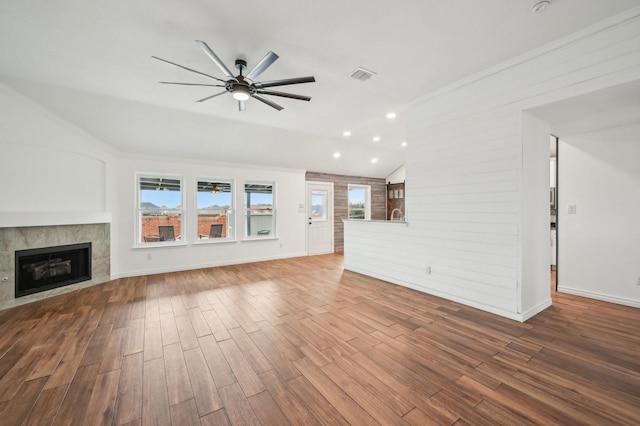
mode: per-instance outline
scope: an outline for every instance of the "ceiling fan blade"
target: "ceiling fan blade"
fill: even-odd
[[[269,81],[256,83],[252,84],[257,88],[262,88],[278,86],[296,84],[304,83],[315,82],[315,78],[312,76],[307,76],[309,77],[304,77],[285,79]]]
[[[195,102],[203,102],[218,96],[228,93],[227,91],[223,91],[223,92],[218,93],[201,99]]]
[[[246,110],[246,102],[244,101],[238,101],[238,103],[239,111],[242,112]]]
[[[218,67],[220,68],[227,78],[237,81],[236,77],[232,73],[217,56],[205,42],[198,40],[195,41],[200,45],[203,50]]]
[[[279,111],[283,109],[283,107],[263,97],[256,94],[253,94],[252,97],[274,108]]]
[[[275,91],[264,90],[262,89],[258,89],[257,92],[259,94],[277,96],[300,100],[309,101],[311,100],[311,98],[307,96],[305,96],[294,94]]]
[[[161,61],[178,67],[198,74],[214,79],[218,81],[224,82],[224,80],[218,78],[201,72],[184,66],[178,64],[158,57],[152,56],[152,58]]]
[[[181,85],[194,86],[198,86],[217,87],[225,87],[225,85],[215,84],[209,84],[191,83],[173,82],[169,82],[161,81],[158,83],[165,84]]]
[[[279,56],[270,50],[251,71],[247,75],[245,78],[252,80],[252,81],[265,71],[269,66],[279,58]]]

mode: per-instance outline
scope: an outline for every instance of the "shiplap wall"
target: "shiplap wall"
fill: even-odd
[[[385,179],[331,174],[314,172],[306,172],[306,181],[330,182],[334,182],[334,252],[343,252],[344,248],[344,230],[342,220],[348,218],[348,184],[369,185],[371,188],[371,219],[376,220],[386,220],[386,184]]]
[[[550,305],[548,264],[539,260],[548,258],[548,206],[538,207],[533,203],[548,191],[548,161],[533,144],[542,143],[548,147],[548,134],[540,136],[541,125],[523,112],[530,108],[635,80],[640,78],[640,7],[625,14],[608,20],[425,97],[411,108],[409,118],[407,162],[407,206],[409,225],[405,228],[383,224],[347,224],[345,231],[345,264],[346,268],[447,298],[514,319],[522,321]]]

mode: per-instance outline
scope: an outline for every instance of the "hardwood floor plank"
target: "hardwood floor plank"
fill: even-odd
[[[170,414],[167,385],[165,374],[164,363],[162,358],[156,358],[149,361],[144,361],[143,372],[143,389],[142,424],[158,425],[166,425],[170,426],[171,421]]]
[[[281,379],[275,370],[271,370],[263,373],[259,376],[261,381],[265,384],[267,390],[290,424],[301,424],[310,425],[319,424],[318,420],[309,410],[306,405],[291,389],[290,385],[291,381],[287,383]]]
[[[114,420],[114,412],[120,373],[119,369],[115,370],[109,370],[98,375],[92,390],[86,413],[84,417],[83,424],[88,426],[99,425],[111,425]]]
[[[124,346],[128,331],[128,327],[113,329],[110,334],[105,346],[102,360],[99,372],[102,373],[113,370],[120,369],[124,350]]]
[[[123,355],[125,356],[144,351],[144,317],[138,317],[130,320],[128,328],[127,335],[125,343]]]
[[[290,424],[289,422],[271,396],[267,390],[247,398],[250,404],[261,425],[286,425]]]
[[[221,320],[218,316],[215,309],[211,308],[213,309],[202,312],[202,314],[206,322],[214,336],[217,341],[222,341],[231,338],[231,336]]]
[[[253,410],[241,388],[238,383],[235,383],[220,389],[220,395],[224,405],[226,414],[231,424],[236,425],[260,425],[260,422]]]
[[[230,425],[229,420],[224,409],[222,409],[215,412],[209,414],[200,418],[201,426],[226,426]]]
[[[147,361],[163,357],[162,342],[162,338],[160,320],[149,320],[145,319],[144,346],[144,360]]]
[[[366,389],[366,392],[378,400],[383,404],[386,404],[396,416],[401,417],[408,413],[416,405],[398,393],[400,387],[396,381],[392,380],[386,383],[382,380],[390,378],[388,374],[377,375],[372,371],[366,369],[366,363],[363,365],[355,361],[353,356],[344,357],[337,354],[332,358],[335,365],[345,372],[345,377],[349,377],[356,385]]]
[[[348,421],[331,401],[324,397],[320,390],[303,375],[289,381],[287,385],[291,390],[304,404],[313,417],[319,424],[326,425],[348,425],[353,424]]]
[[[267,358],[263,352],[247,334],[242,327],[241,327],[230,330],[230,333],[235,343],[251,366],[254,371],[258,374],[275,368]],[[251,333],[253,336],[256,332]]]
[[[288,358],[286,353],[287,347],[276,344],[261,331],[257,332],[251,333],[250,337],[251,339],[265,356],[271,366],[276,369],[282,378],[286,381],[296,377],[301,374]],[[301,357],[292,357],[295,359],[299,359]]]
[[[211,335],[199,338],[199,342],[202,349],[202,352],[210,372],[218,388],[224,387],[237,382],[237,380],[219,345]]]
[[[199,307],[197,307],[188,309],[187,314],[197,337],[202,337],[206,335],[212,334],[212,332],[204,318],[204,317]]]
[[[192,325],[187,315],[186,314],[182,316],[175,317],[176,324],[180,338],[180,342],[183,351],[189,350],[199,346],[198,338]]]
[[[346,420],[353,424],[377,424],[374,418],[352,399],[334,382],[319,368],[305,358],[293,362],[294,364],[302,373],[305,377],[322,395],[327,400],[335,407]]]
[[[184,353],[184,357],[193,391],[199,416],[203,416],[207,414],[223,408],[222,402],[218,393],[216,384],[208,368],[203,354],[201,348],[195,348]]]
[[[9,425],[20,424],[22,419],[26,418],[29,414],[30,409],[35,403],[42,390],[47,379],[46,376],[32,380],[23,382],[16,392],[15,397],[0,407],[0,422]]]
[[[162,340],[162,345],[165,346],[171,345],[175,343],[180,343],[180,338],[177,326],[174,315],[172,311],[168,312],[162,313],[160,315],[160,325]]]
[[[67,391],[68,383],[57,387],[47,388],[45,387],[40,393],[36,402],[26,418],[26,422],[24,424],[32,426],[40,426],[51,425],[53,422]],[[16,400],[22,405],[27,406],[23,400]],[[0,415],[4,420],[4,416],[0,409]],[[6,424],[12,424],[9,420]],[[15,424],[21,424],[18,420]]]
[[[171,421],[172,425],[183,425],[187,426],[192,425],[200,425],[200,420],[194,399],[190,399],[171,406],[170,408],[171,412]]]
[[[335,363],[331,363],[321,368],[321,371],[336,384],[373,418],[381,424],[389,424],[404,425],[408,424],[402,418],[402,414],[395,413],[390,407],[385,404],[384,399],[379,398],[377,395],[371,392],[362,384],[357,380],[352,377]]]
[[[143,378],[144,359],[142,351],[123,357],[117,401],[115,423],[117,425],[121,425],[133,422],[142,418]]]
[[[68,388],[62,403],[53,424],[62,426],[82,424],[91,396],[93,387],[95,383],[100,364],[95,363],[90,365],[80,366]]]
[[[233,339],[229,339],[219,343],[219,346],[236,378],[244,393],[248,397],[261,392],[265,390],[264,384],[260,380],[249,362]],[[227,410],[227,415],[231,418],[230,414]],[[227,388],[232,387],[230,384]]]
[[[182,349],[179,343],[175,343],[164,347],[164,354],[165,372],[168,392],[169,402],[171,406],[193,398],[194,396]]]

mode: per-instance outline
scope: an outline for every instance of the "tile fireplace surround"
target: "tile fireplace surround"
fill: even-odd
[[[14,227],[0,228],[0,309],[4,309],[104,282],[110,281],[110,223],[105,223],[91,224],[42,226]],[[15,250],[21,250],[82,243],[92,242],[92,279],[78,283],[41,292],[15,299]]]

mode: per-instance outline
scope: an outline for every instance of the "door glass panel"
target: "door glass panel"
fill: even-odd
[[[311,221],[327,221],[327,199],[328,195],[326,190],[312,190],[311,195],[311,203],[312,207],[311,212]]]

